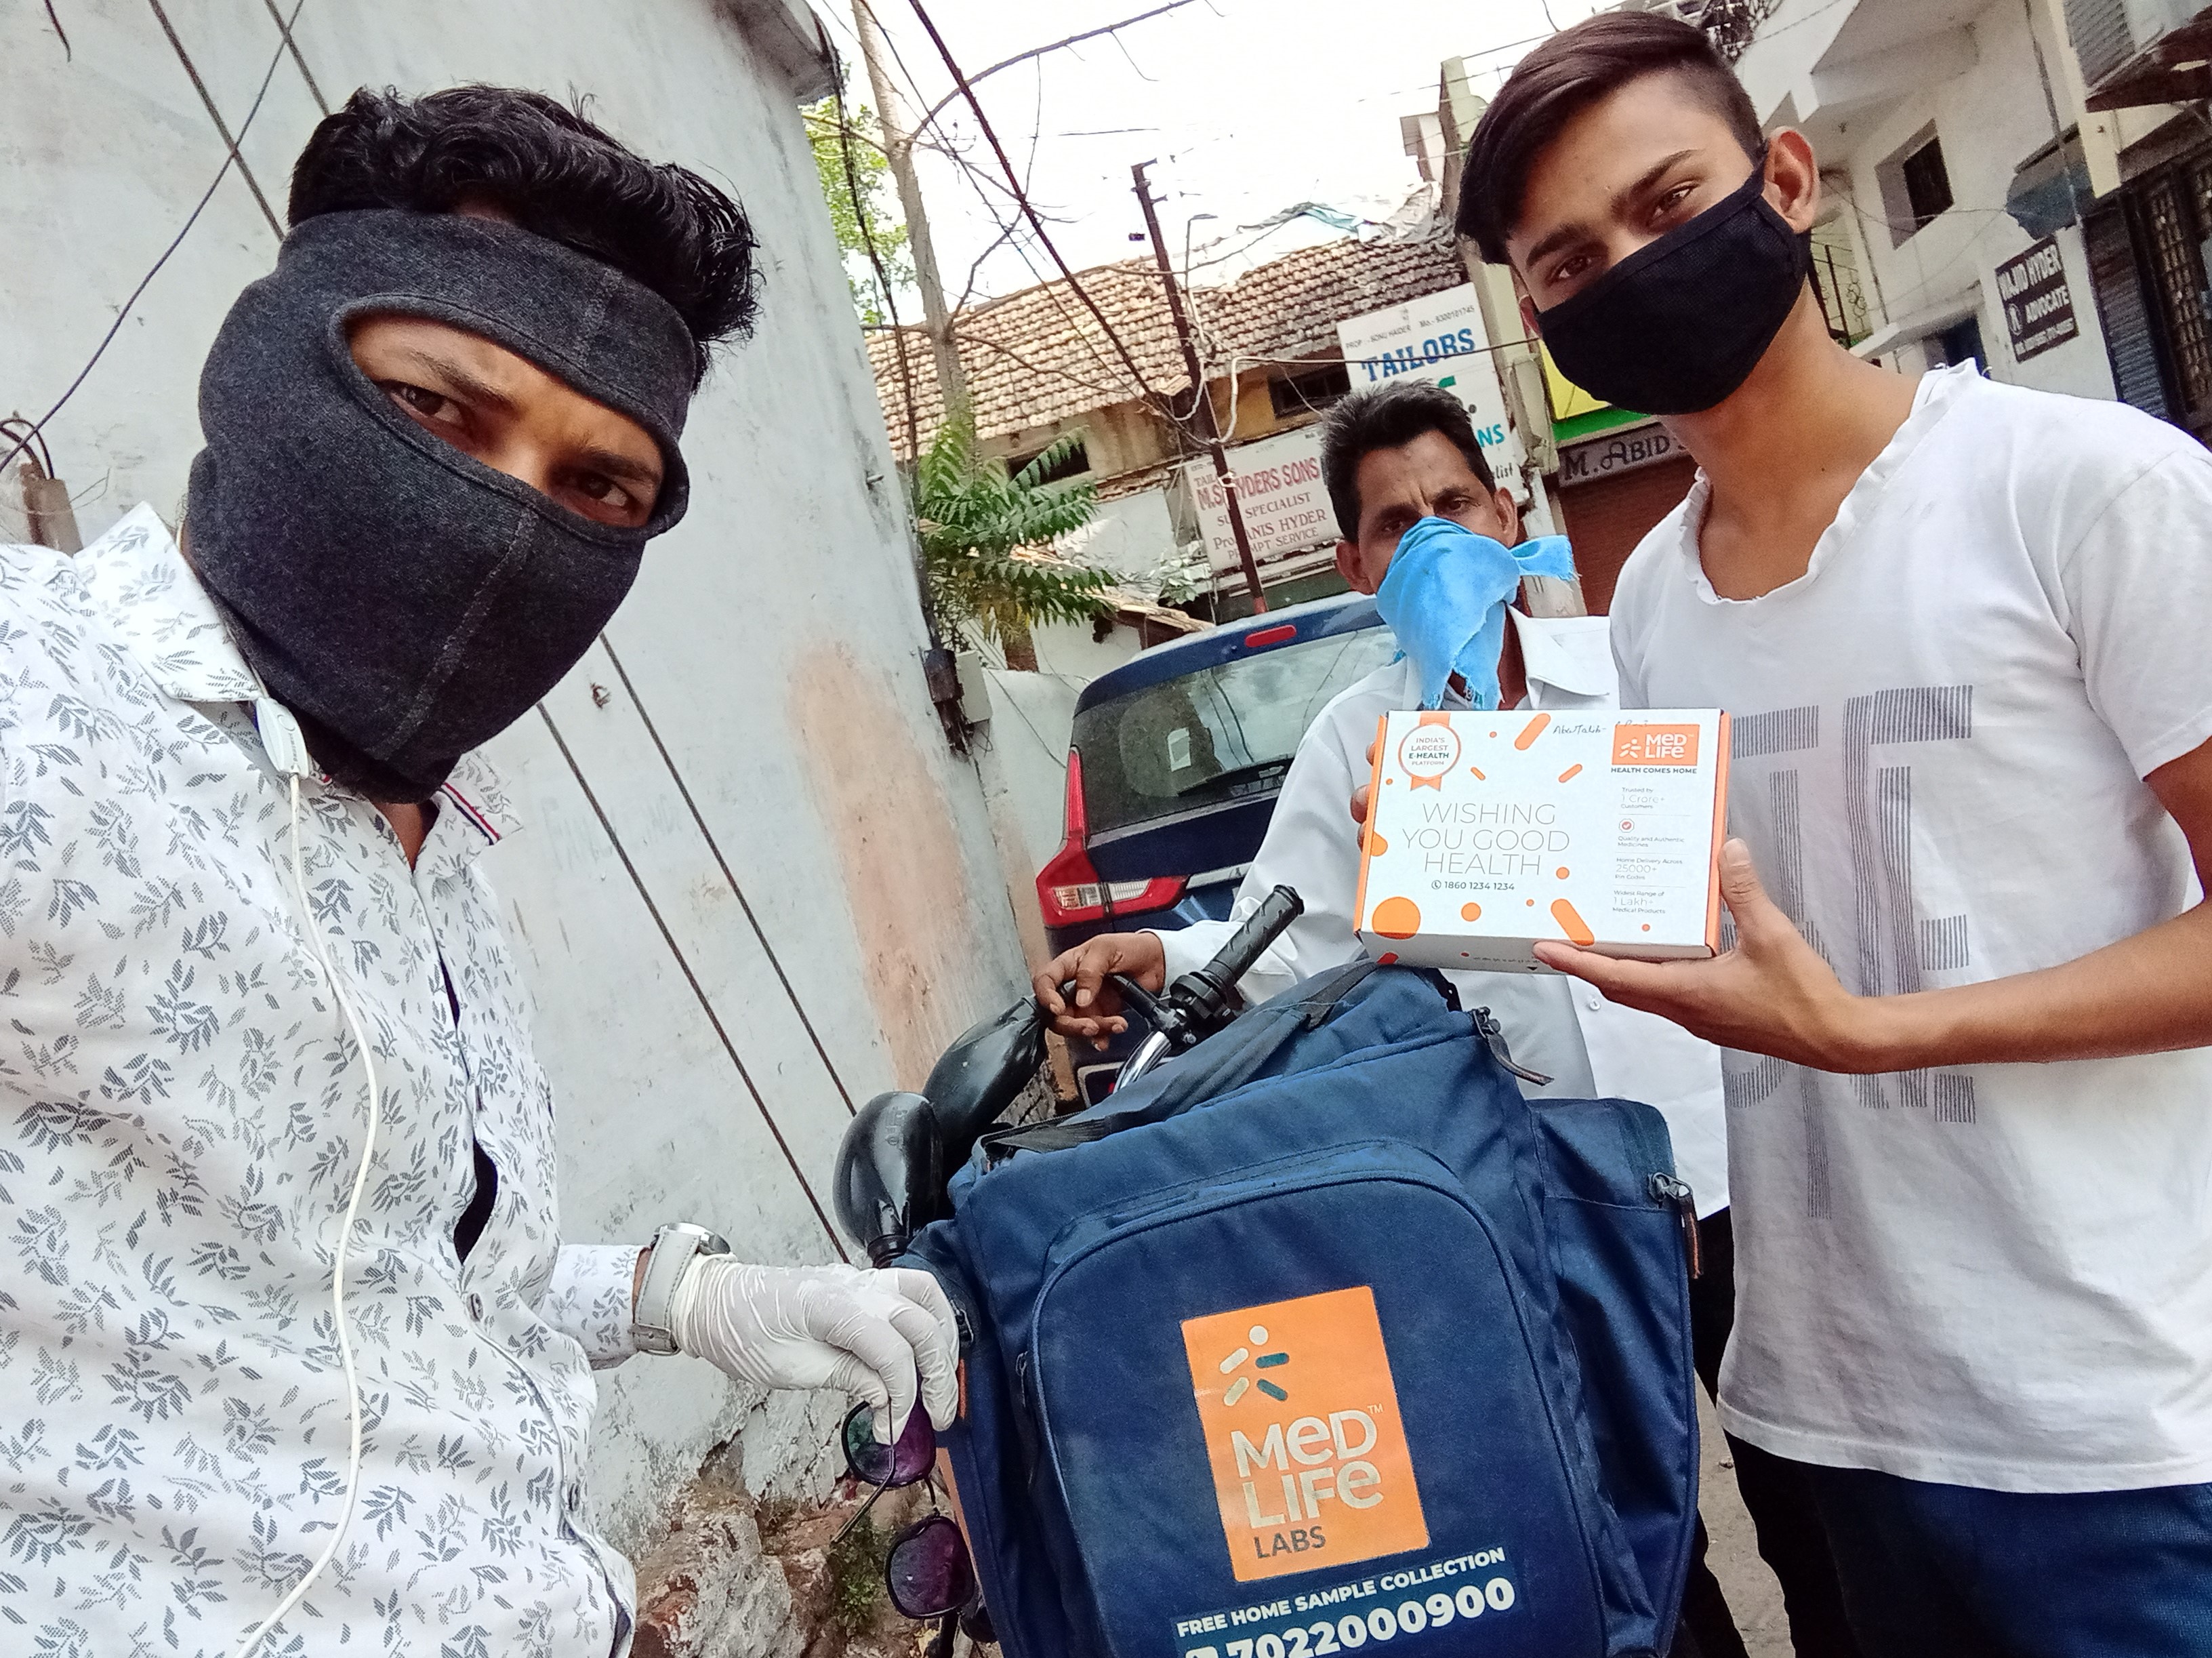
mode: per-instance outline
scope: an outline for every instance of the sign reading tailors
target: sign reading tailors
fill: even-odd
[[[1996,270],[1996,289],[2004,310],[2014,358],[2022,363],[2077,337],[2079,328],[2060,251],[2054,240],[2046,237]]]
[[[1336,324],[1339,343],[1354,391],[1407,375],[1449,388],[1468,406],[1486,460],[1502,482],[1517,476],[1523,454],[1518,436],[1511,429],[1474,285],[1463,284]]]
[[[1334,518],[1322,478],[1320,429],[1312,425],[1231,448],[1227,453],[1255,561],[1263,565],[1291,554],[1333,544],[1337,538]],[[1187,475],[1196,500],[1201,535],[1212,569],[1231,574],[1241,567],[1222,485],[1209,460],[1191,462]]]

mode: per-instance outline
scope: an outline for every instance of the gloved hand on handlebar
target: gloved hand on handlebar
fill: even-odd
[[[738,1262],[723,1256],[696,1256],[688,1264],[670,1300],[671,1327],[680,1350],[708,1360],[732,1376],[771,1388],[834,1388],[873,1405],[877,1423],[889,1423],[889,1439],[896,1442],[919,1397],[934,1428],[949,1427],[958,1411],[957,1332],[951,1306],[934,1277],[914,1269],[866,1271],[843,1265],[780,1269]]]
[[[1033,977],[1032,985],[1039,1004],[1053,1017],[1052,1029],[1068,1039],[1086,1039],[1103,1050],[1109,1035],[1127,1029],[1127,1020],[1121,1016],[1121,997],[1106,978],[1109,973],[1125,974],[1143,989],[1158,995],[1165,986],[1165,955],[1158,936],[1152,932],[1099,935],[1062,953]],[[1060,989],[1072,979],[1074,984],[1072,1001]]]

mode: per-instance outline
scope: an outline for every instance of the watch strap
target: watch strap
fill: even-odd
[[[672,1327],[672,1301],[677,1285],[696,1256],[730,1253],[727,1241],[706,1228],[690,1223],[673,1223],[661,1227],[654,1236],[647,1260],[644,1277],[635,1295],[631,1329],[633,1344],[639,1352],[663,1356],[679,1351]]]

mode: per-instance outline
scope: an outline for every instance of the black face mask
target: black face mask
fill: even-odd
[[[1796,233],[1765,198],[1763,164],[1731,195],[1607,271],[1587,288],[1538,315],[1541,338],[1564,376],[1595,397],[1637,413],[1674,415],[1705,411],[1724,400],[1743,384],[1795,307],[1810,271],[1809,235]]]
[[[207,446],[192,464],[186,517],[189,559],[268,692],[297,716],[316,762],[335,779],[378,799],[413,802],[436,791],[459,758],[520,716],[579,660],[633,584],[646,542],[679,521],[688,501],[688,478],[678,446],[695,377],[697,348],[673,307],[614,269],[518,227],[469,217],[377,210],[318,216],[289,233],[275,272],[246,290],[222,327],[200,381],[200,414]],[[348,322],[370,312],[428,317],[489,338],[646,428],[660,447],[666,474],[649,522],[631,529],[592,522],[446,443],[405,417],[351,360]]]

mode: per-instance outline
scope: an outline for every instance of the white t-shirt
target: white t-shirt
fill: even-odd
[[[1727,708],[1735,718],[1729,827],[1749,844],[1764,884],[1855,993],[1892,994],[1978,982],[2060,964],[2175,916],[2199,897],[2185,838],[2141,779],[2212,736],[2212,455],[2182,433],[2130,408],[1991,384],[1964,366],[1923,379],[1911,417],[1849,494],[1802,577],[1753,600],[1723,600],[1704,578],[1697,549],[1706,482],[1645,538],[1621,575],[1612,617],[1625,705]],[[2212,1481],[2212,1049],[2107,1060],[1959,1067],[1850,1078],[1731,1052],[1725,1060],[1739,1309],[1720,1388],[1724,1426],[1766,1449],[1802,1460],[2004,1490],[2072,1491]]]
[[[1388,664],[1337,695],[1319,714],[1301,740],[1258,853],[1241,882],[1231,922],[1200,922],[1160,935],[1170,978],[1203,965],[1279,883],[1293,887],[1305,903],[1303,914],[1245,977],[1240,989],[1254,1002],[1271,997],[1299,980],[1365,954],[1353,926],[1360,854],[1348,804],[1354,786],[1370,774],[1365,755],[1382,713],[1419,706],[1419,692],[1410,661]],[[1453,972],[1462,1007],[1486,1006],[1500,1022],[1516,1062],[1553,1080],[1524,1091],[1540,1098],[1632,1097],[1654,1106],[1668,1123],[1678,1176],[1691,1186],[1700,1216],[1729,1206],[1723,1109],[1717,1049],[1664,1021],[1607,1002],[1578,981],[1550,973]],[[1531,619],[1513,611],[1528,669],[1530,705],[1542,709],[1613,704],[1614,680],[1603,618]]]

